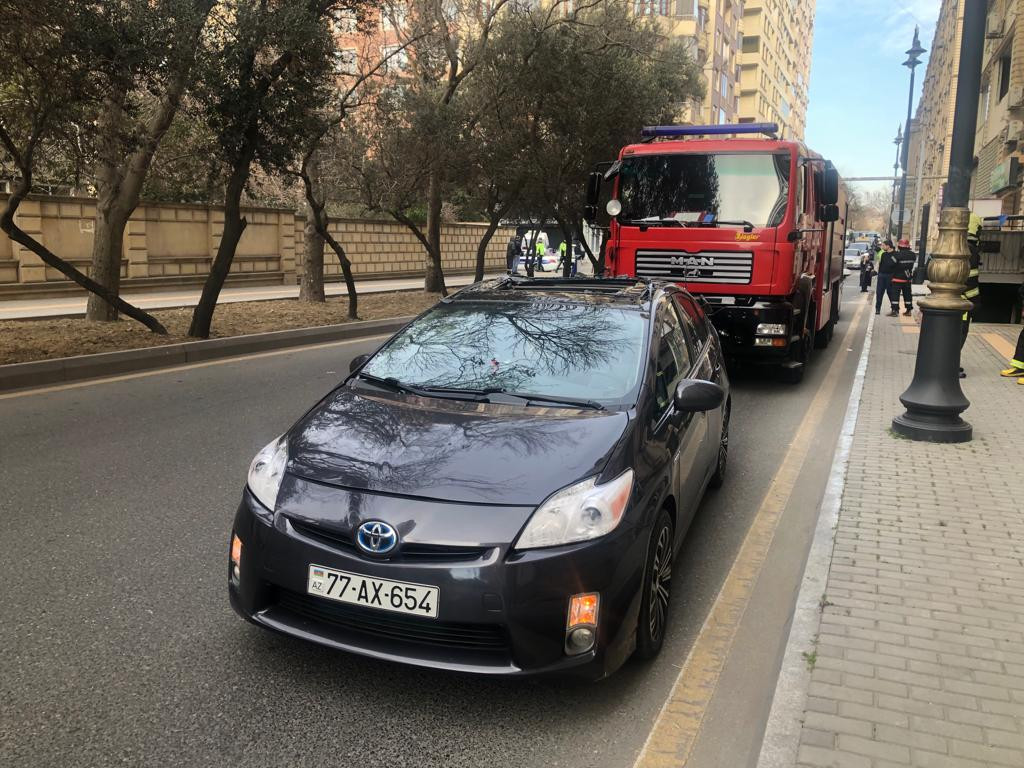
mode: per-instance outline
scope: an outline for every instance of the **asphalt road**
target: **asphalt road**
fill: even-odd
[[[677,565],[669,638],[660,658],[651,664],[631,662],[612,678],[594,685],[544,679],[498,680],[449,675],[365,660],[265,632],[238,619],[228,607],[225,585],[227,536],[249,461],[258,449],[285,428],[343,375],[350,357],[371,350],[377,342],[350,343],[277,354],[0,400],[0,583],[4,584],[0,631],[0,766],[110,765],[327,766],[578,766],[620,768],[633,764],[801,420],[802,411],[835,354],[845,356],[842,385],[795,506],[775,582],[752,608],[786,625],[861,342],[842,350],[838,342],[858,295],[849,290],[846,315],[831,349],[819,355],[803,384],[794,387],[754,373],[736,376],[730,475],[724,488],[705,499]],[[721,708],[741,707],[743,720],[724,718],[719,732],[711,712],[700,765],[741,765],[759,740],[785,633],[776,628],[766,644],[756,631],[733,650],[744,660],[726,667]],[[737,743],[746,744],[741,762],[718,762]]]

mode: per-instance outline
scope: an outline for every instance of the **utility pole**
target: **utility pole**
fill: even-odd
[[[985,32],[987,0],[965,0],[949,171],[939,224],[939,235],[928,269],[931,295],[918,302],[923,314],[913,380],[900,399],[907,412],[893,419],[893,431],[914,440],[947,443],[963,443],[971,440],[973,429],[960,415],[971,405],[961,390],[959,371],[962,317],[973,305],[961,296],[970,270],[966,232],[970,215],[968,207]]]

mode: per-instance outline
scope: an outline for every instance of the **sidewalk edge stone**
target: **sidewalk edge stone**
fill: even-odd
[[[231,357],[272,350],[395,333],[412,320],[412,315],[394,318],[270,332],[103,353],[4,365],[0,365],[0,392],[58,384]]]
[[[826,588],[834,543],[835,531],[844,490],[849,456],[859,412],[870,352],[875,316],[870,315],[864,341],[825,493],[819,509],[819,516],[800,587],[757,763],[757,768],[792,768],[797,762],[801,728],[810,675],[804,653],[812,649],[820,622],[820,602]]]

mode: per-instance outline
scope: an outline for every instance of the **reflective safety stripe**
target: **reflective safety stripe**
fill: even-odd
[[[964,298],[970,299],[978,296],[981,291],[977,288],[971,288],[966,291],[963,295]]]
[[[1010,359],[1010,365],[1017,368],[1024,369],[1024,362],[1014,359]]]
[[[980,274],[980,269],[976,268],[975,269],[971,269],[969,273],[969,277],[978,277]]]
[[[969,314],[968,312],[964,312],[962,316],[962,321],[966,323],[969,319]]]

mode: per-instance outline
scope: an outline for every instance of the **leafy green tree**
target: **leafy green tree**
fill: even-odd
[[[362,13],[364,0],[235,0],[220,3],[221,26],[206,40],[208,51],[197,90],[207,107],[207,120],[217,140],[225,175],[224,200],[225,218],[222,236],[189,329],[189,336],[208,338],[217,301],[247,223],[240,205],[255,166],[270,174],[283,174],[293,163],[301,138],[310,134],[310,124],[338,94],[332,66],[334,43],[328,18],[333,12]]]
[[[72,174],[66,181],[77,184],[83,144],[98,108],[107,99],[106,81],[97,65],[109,41],[109,24],[103,9],[88,0],[36,0],[30,4],[18,0],[0,0],[0,113],[0,171],[14,183],[0,216],[0,228],[8,237],[39,256],[42,261],[91,293],[91,297],[114,313],[121,312],[160,334],[167,331],[153,316],[119,298],[116,289],[88,277],[20,228],[14,217],[25,197],[33,190],[35,169],[40,166]]]
[[[155,154],[173,120],[192,77],[199,37],[215,0],[108,0],[93,4],[101,23],[95,30],[91,52],[101,88],[101,101],[88,128],[95,155],[94,183],[98,194],[91,269],[94,280],[114,295],[119,293],[124,230],[135,208]],[[95,292],[89,299],[86,316],[90,320],[115,320],[118,312]]]

